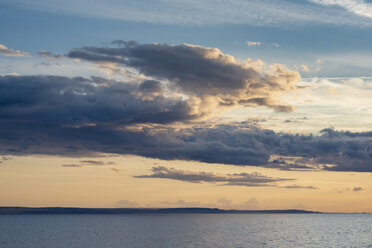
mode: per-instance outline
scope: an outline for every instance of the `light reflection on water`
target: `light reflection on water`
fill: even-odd
[[[296,247],[372,247],[372,214],[226,214],[222,215],[208,214],[184,214],[154,215],[147,215],[0,215],[0,248],[63,248],[67,247],[86,248],[175,248],[223,248]]]

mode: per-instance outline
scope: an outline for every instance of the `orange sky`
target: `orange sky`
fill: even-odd
[[[1,164],[0,183],[0,206],[32,206],[36,207],[49,206],[98,207],[170,207],[194,206],[230,208],[281,209],[295,208],[327,212],[372,212],[371,173],[309,171],[282,171],[274,169],[266,169],[258,167],[241,167],[219,164],[210,164],[194,162],[174,161],[165,161],[154,159],[149,159],[133,156],[112,156],[92,158],[79,158],[44,156],[14,157]],[[222,186],[217,183],[192,183],[168,179],[146,178],[133,178],[134,175],[150,174],[151,167],[159,165],[198,172],[202,171],[217,173],[259,172],[272,177],[281,177],[297,179],[295,181],[275,183],[279,186],[291,185],[314,186],[315,189],[297,189],[270,187]],[[85,165],[81,167],[64,167],[63,164],[79,164],[81,160],[104,161],[106,165]],[[254,205],[244,204],[254,197],[258,203]],[[363,189],[359,191],[353,191],[359,187]]]

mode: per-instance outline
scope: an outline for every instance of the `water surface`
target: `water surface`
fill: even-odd
[[[372,247],[372,214],[170,214],[126,215],[69,215],[0,215],[0,248],[63,248],[67,247],[82,248],[182,248],[222,248],[297,247]]]

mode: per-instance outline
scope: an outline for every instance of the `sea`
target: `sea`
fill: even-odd
[[[144,214],[140,215],[112,214],[90,214],[26,215],[0,215],[0,248],[7,248],[161,248],[240,248],[281,247],[285,248],[298,247],[365,247],[372,248],[372,214]]]

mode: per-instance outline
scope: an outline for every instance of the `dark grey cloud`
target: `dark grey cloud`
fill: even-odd
[[[187,44],[173,45],[155,43],[151,44],[140,44],[134,41],[123,41],[117,40],[112,43],[120,47],[85,47],[72,50],[68,53],[68,57],[81,59],[97,63],[114,63],[119,66],[134,68],[145,75],[160,80],[166,80],[175,89],[192,96],[196,96],[204,100],[213,100],[220,106],[242,105],[247,106],[266,106],[281,112],[290,112],[293,108],[278,101],[278,95],[285,92],[298,89],[295,84],[300,78],[299,72],[291,71],[280,65],[272,65],[270,69],[264,70],[260,63],[249,61],[239,61],[232,56],[224,53],[218,49]]]
[[[281,188],[296,189],[318,189],[317,187],[311,186],[306,186],[291,184],[293,185],[281,186]]]
[[[53,76],[0,76],[0,117],[3,124],[9,124],[15,122],[19,124],[27,122],[38,127],[55,126],[65,126],[97,125],[101,124],[110,125],[137,123],[166,123],[191,120],[199,117],[191,113],[191,107],[188,101],[173,97],[166,97],[162,95],[156,94],[161,88],[156,81],[146,81],[139,85],[97,78],[88,79],[79,77],[72,78]]]
[[[316,187],[312,186],[308,186],[296,185],[294,184],[285,186],[281,186],[274,184],[260,184],[248,182],[229,182],[223,185],[243,186],[250,187],[265,186],[282,188],[291,189],[319,189]],[[288,180],[290,180],[289,178]]]
[[[261,186],[275,186],[273,183],[284,181],[290,181],[295,179],[278,178],[270,177],[257,172],[251,173],[245,173],[223,174],[216,174],[208,172],[195,172],[184,170],[180,170],[172,168],[162,167],[164,166],[152,167],[152,174],[148,175],[139,175],[133,177],[140,178],[153,178],[170,179],[183,181],[187,182],[198,183],[204,182],[213,183],[224,183],[221,185],[233,185],[254,187]]]
[[[191,127],[172,127],[166,124],[177,122],[182,123],[198,119],[201,114],[196,114],[189,101],[178,97],[166,96],[161,93],[163,85],[155,81],[146,81],[140,84],[120,82],[98,78],[71,78],[51,76],[0,76],[0,154],[55,154],[75,156],[91,155],[97,153],[130,154],[167,160],[176,160],[199,161],[209,163],[220,163],[244,166],[250,165],[291,170],[322,169],[336,171],[349,171],[372,172],[372,132],[352,132],[324,129],[320,135],[300,135],[285,133],[277,133],[271,130],[260,129],[246,122],[212,126],[195,124]],[[298,157],[299,159],[291,162],[286,157]]]
[[[92,165],[93,166],[99,166],[110,165],[114,165],[117,163],[111,161],[107,162],[96,160],[80,160],[79,163],[75,164],[63,164],[60,166],[67,167],[80,167]]]
[[[282,105],[278,104],[271,99],[266,97],[256,97],[258,98],[254,98],[246,100],[239,100],[239,104],[251,106],[265,106],[270,107],[277,111],[278,112],[290,112],[294,110],[294,107],[286,105]]]
[[[295,118],[287,119],[283,122],[286,123],[302,123],[307,120],[309,119],[307,117],[303,117],[301,118]]]
[[[101,166],[107,164],[103,161],[93,160],[80,160],[79,162],[82,164],[92,165],[96,165]]]
[[[73,167],[74,168],[81,167],[84,165],[78,164],[63,164],[60,166],[65,167]]]
[[[354,187],[353,190],[354,192],[358,192],[364,190],[362,187]]]
[[[317,167],[313,165],[315,164],[307,164],[309,163],[308,159],[304,159],[302,158],[296,159],[293,161],[294,159],[286,159],[282,157],[277,158],[273,159],[272,159],[270,163],[266,164],[265,167],[269,168],[273,168],[283,170],[289,170],[294,171],[292,170],[302,171],[309,170],[313,170],[320,169]],[[300,164],[295,162],[300,162],[300,161],[304,162]],[[292,160],[292,161],[288,161],[288,160]]]
[[[81,160],[79,161],[81,164],[90,165],[96,165],[100,166],[105,165],[115,165],[116,163],[111,161],[107,162],[96,160]]]
[[[163,92],[163,89],[160,82],[153,80],[147,80],[143,82],[142,82],[139,88],[141,91],[154,93],[159,93]]]

